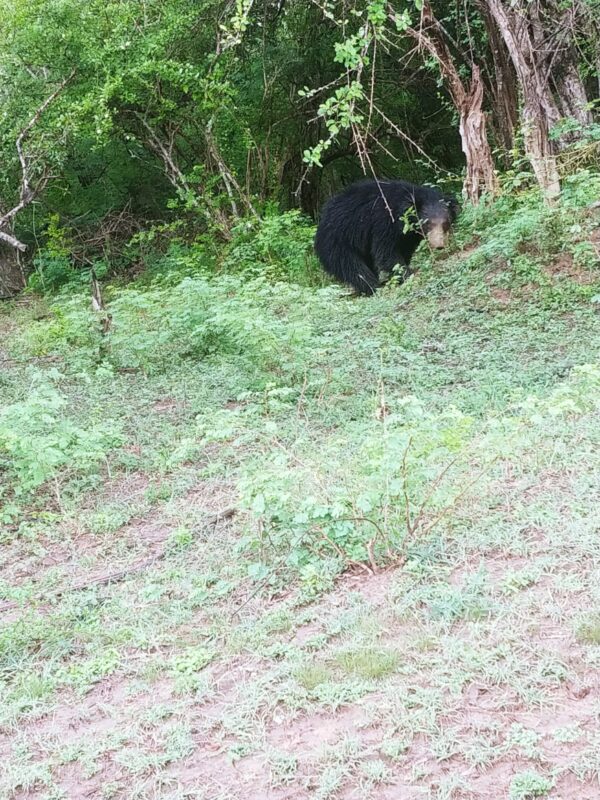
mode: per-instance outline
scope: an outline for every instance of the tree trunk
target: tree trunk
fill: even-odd
[[[523,132],[525,149],[530,160],[537,181],[548,204],[552,204],[560,194],[560,182],[556,158],[551,145],[541,106],[535,102],[535,97],[531,97],[529,101],[525,100],[522,114],[523,118]]]
[[[559,58],[555,67],[551,72],[552,82],[562,116],[574,118],[581,126],[585,127],[593,122],[592,114],[590,109],[584,84],[578,71],[575,52],[569,47]]]
[[[487,134],[485,114],[482,109],[483,97],[483,83],[479,67],[475,63],[471,64],[471,79],[468,89],[463,82],[446,41],[444,30],[434,15],[429,0],[424,0],[420,26],[416,28],[408,28],[407,33],[433,56],[437,62],[453,102],[459,113],[461,144],[466,160],[466,176],[463,187],[463,193],[472,203],[477,204],[484,191],[493,196],[498,192],[498,184]]]
[[[0,300],[11,298],[16,295],[25,288],[25,279],[19,259],[18,251],[14,248],[0,242]]]
[[[463,189],[465,195],[472,203],[477,203],[483,190],[493,195],[497,193],[498,186],[491,151],[487,136],[485,115],[482,109],[484,88],[479,67],[473,64],[471,82],[469,89],[460,100],[459,112],[460,116],[460,123],[459,128],[461,139],[462,149],[465,155],[467,168]]]
[[[560,193],[560,182],[554,149],[549,137],[550,128],[560,119],[560,113],[550,90],[549,82],[541,64],[535,59],[544,58],[536,43],[540,33],[539,20],[528,16],[531,6],[506,6],[502,0],[485,0],[503,38],[517,74],[523,98],[522,117],[525,148],[537,180],[548,203],[552,203]]]
[[[590,24],[590,8],[579,0],[563,3],[556,0],[535,0],[532,6],[541,20],[540,25],[544,32],[543,46],[538,49],[545,60],[545,70],[562,116],[573,118],[583,127],[593,122],[584,83],[579,72],[579,55],[576,42],[577,32],[588,31],[593,36],[593,28]],[[569,138],[578,138],[576,133]]]
[[[497,140],[506,153],[513,149],[518,121],[518,95],[516,74],[504,41],[485,2],[478,2],[478,6],[481,12],[487,32],[493,67],[493,72],[490,83],[490,89],[493,99],[492,117],[497,134]]]

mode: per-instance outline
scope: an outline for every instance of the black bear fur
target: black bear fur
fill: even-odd
[[[458,213],[458,204],[453,197],[444,195],[437,189],[400,180],[361,180],[349,186],[329,200],[323,209],[315,240],[315,249],[325,271],[338,280],[351,285],[358,294],[372,294],[390,275],[395,265],[400,265],[406,278],[412,256],[423,239],[428,237],[433,247],[445,246],[448,232]]]

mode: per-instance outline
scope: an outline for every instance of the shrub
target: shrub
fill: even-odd
[[[295,210],[283,214],[267,216],[258,222],[244,221],[234,231],[234,238],[222,263],[224,270],[234,273],[239,272],[252,276],[267,276],[271,279],[289,281],[303,285],[322,283],[322,274],[313,252],[314,224]]]
[[[464,478],[446,474],[445,470],[470,440],[471,420],[452,408],[441,414],[427,411],[415,398],[407,398],[397,414],[388,416],[384,429],[369,422],[363,431],[363,445],[353,453],[347,451],[347,441],[360,439],[360,431],[348,432],[341,440],[323,444],[320,453],[309,461],[300,465],[283,451],[276,451],[270,458],[262,456],[254,468],[248,468],[243,487],[243,499],[256,521],[256,528],[250,530],[242,543],[246,550],[265,563],[284,566],[298,572],[301,578],[309,565],[313,568],[326,563],[330,575],[332,562],[336,562],[338,572],[353,563],[375,564],[393,554],[401,555],[408,535],[426,535],[442,512],[451,506],[464,487]],[[308,571],[314,581],[313,569]]]
[[[67,416],[67,401],[53,384],[36,375],[33,387],[26,398],[0,409],[0,470],[5,472],[8,477],[10,486],[16,496],[30,494],[47,481],[59,476],[74,475],[95,470],[110,449],[121,443],[120,434],[112,423],[92,422],[85,426],[78,425]]]
[[[113,323],[107,341],[108,358],[117,367],[139,367],[149,372],[161,371],[184,359],[200,360],[226,356],[237,356],[266,368],[279,362],[285,353],[286,346],[292,346],[307,335],[309,329],[302,323],[294,326],[262,310],[262,302],[278,290],[258,280],[249,285],[235,278],[220,279],[186,278],[176,286],[164,288],[157,286],[145,291],[129,288],[117,293],[109,308]]]
[[[144,288],[134,286],[106,291],[106,311],[110,318],[109,330],[103,336],[98,315],[92,311],[88,295],[79,294],[68,299],[62,298],[51,310],[53,319],[31,324],[16,347],[37,356],[61,354],[72,369],[87,370],[97,367],[101,361],[118,369],[140,369],[147,373],[160,373],[185,360],[201,361],[209,359],[235,357],[266,370],[298,362],[297,346],[305,341],[310,330],[301,313],[302,304],[295,299],[301,289],[284,284],[272,284],[263,279],[246,281],[234,276],[217,278],[187,277],[174,283],[167,276]],[[278,301],[298,308],[298,322],[280,317],[272,311]],[[293,348],[294,358],[288,357]]]

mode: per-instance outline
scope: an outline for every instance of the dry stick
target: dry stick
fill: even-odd
[[[145,559],[127,568],[94,578],[82,580],[72,586],[60,589],[47,595],[42,595],[30,599],[45,604],[57,599],[70,592],[83,590],[96,586],[102,586],[113,583],[119,582],[131,575],[144,570],[162,560],[167,556],[169,550],[165,547],[153,556]],[[207,527],[232,517],[237,513],[237,509],[232,507],[223,510],[206,519],[203,524]],[[0,613],[6,611],[21,607],[21,602],[11,601],[0,605]]]
[[[418,511],[413,521],[413,529],[417,529],[424,515],[427,504],[451,467],[457,463],[458,459],[455,457],[440,471],[435,479],[431,483],[429,491],[422,502]]]
[[[496,456],[469,482],[465,486],[455,497],[450,503],[449,503],[435,516],[433,518],[429,524],[421,529],[422,536],[428,534],[456,505],[480,479],[485,473],[488,468],[498,460],[498,456]]]
[[[432,167],[438,171],[443,171],[450,175],[449,171],[443,168],[433,159],[407,134],[401,129],[374,103],[373,107],[382,120],[402,139],[416,149],[419,153]]]
[[[369,138],[373,140],[378,147],[389,157],[394,161],[397,162],[399,161],[399,158],[392,153],[383,143],[378,140],[374,134],[369,131],[367,134]]]
[[[369,523],[375,527],[379,536],[385,539],[385,535],[380,525],[372,519],[368,517],[362,516],[344,516],[335,518],[340,521],[361,522],[365,522]]]
[[[407,531],[409,535],[413,535],[413,527],[411,518],[410,503],[407,486],[407,460],[408,452],[412,443],[412,437],[409,437],[403,456],[402,463],[402,486],[405,503],[405,516]]]
[[[372,571],[375,574],[379,572],[374,553],[374,546],[376,539],[371,539],[365,545],[367,552]]]
[[[29,121],[20,132],[15,142],[21,169],[21,184],[19,202],[11,209],[0,217],[0,240],[5,241],[18,251],[23,252],[27,249],[26,245],[11,234],[2,230],[19,212],[32,202],[35,198],[45,187],[50,177],[48,173],[44,175],[36,187],[32,188],[30,181],[29,164],[23,150],[23,143],[46,109],[54,101],[70,82],[77,73],[74,69],[68,77],[63,80],[56,90],[43,101]]]
[[[297,417],[299,418],[302,411],[304,407],[307,385],[308,387],[308,376],[305,372],[303,383],[300,394],[297,404]]]
[[[61,356],[53,354],[54,355],[37,356],[33,356],[25,358],[10,358],[0,359],[0,367],[17,365],[43,361],[44,362],[50,361],[51,362],[60,361],[64,360]]]

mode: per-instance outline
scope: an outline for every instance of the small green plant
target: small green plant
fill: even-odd
[[[68,230],[60,225],[60,219],[58,214],[49,214],[45,235],[45,246],[37,251],[33,262],[34,270],[28,279],[28,288],[35,292],[51,294],[68,285],[82,282],[82,273],[75,269],[71,260],[72,242]]]
[[[190,647],[184,652],[173,659],[171,663],[171,669],[174,675],[189,675],[203,670],[213,659],[215,655],[213,651],[202,646]]]
[[[194,533],[188,528],[181,526],[171,533],[167,542],[167,548],[169,552],[174,553],[182,552],[189,549],[194,539]]]
[[[284,752],[273,752],[269,754],[270,779],[272,784],[276,786],[281,786],[290,783],[294,780],[298,767],[298,759],[294,756]]]
[[[330,668],[323,664],[317,662],[313,662],[304,665],[296,670],[295,677],[298,683],[310,693],[320,685],[330,682],[333,678],[333,674]]]
[[[518,749],[529,758],[536,759],[540,757],[541,752],[538,746],[540,739],[539,735],[535,731],[525,728],[522,724],[515,723],[510,727],[507,743],[509,747]]]
[[[600,407],[600,366],[596,364],[584,364],[574,367],[568,379],[557,385],[550,395],[544,398],[530,397],[520,405],[520,409],[533,424],[546,424],[556,418],[581,415]]]
[[[242,543],[249,551],[262,553],[261,564],[277,558],[302,576],[305,584],[325,582],[350,565],[365,563],[375,570],[380,562],[401,553],[406,542],[414,537],[424,536],[450,511],[465,492],[465,484],[450,469],[470,438],[472,420],[451,406],[441,413],[428,411],[416,397],[399,400],[397,412],[386,417],[383,430],[370,424],[364,431],[364,442],[352,458],[353,467],[337,453],[339,474],[334,481],[330,465],[319,460],[304,466],[301,482],[298,466],[294,465],[295,480],[291,483],[287,477],[292,471],[284,454],[277,452],[269,463],[263,457],[244,482],[244,500],[258,524],[258,535],[251,529]],[[352,484],[344,477],[347,472],[353,476]],[[327,478],[320,470],[328,470]]]
[[[401,761],[410,747],[411,741],[409,737],[406,738],[398,736],[386,739],[382,742],[381,749],[382,754],[394,761]]]
[[[74,663],[58,672],[63,683],[74,688],[81,693],[86,693],[99,681],[104,677],[112,673],[117,669],[120,662],[119,653],[114,649],[106,649],[102,653]]]
[[[581,740],[584,735],[583,731],[577,724],[564,727],[558,728],[553,732],[553,739],[557,742],[562,744],[573,743]]]
[[[577,636],[580,641],[595,645],[600,645],[600,614],[590,614],[587,618],[583,619],[578,626],[577,631]]]
[[[345,651],[337,655],[335,661],[344,672],[366,680],[377,680],[391,674],[397,670],[400,663],[400,658],[398,652],[370,647]]]
[[[512,780],[509,791],[509,800],[533,800],[533,798],[544,797],[551,791],[553,785],[552,782],[543,776],[533,771],[528,771],[517,774]]]
[[[502,591],[508,594],[516,593],[532,586],[539,580],[540,576],[538,570],[525,569],[507,572],[503,577],[501,584]]]
[[[95,421],[84,427],[73,422],[67,414],[68,401],[53,384],[61,377],[56,372],[49,383],[47,376],[35,375],[33,387],[24,399],[0,409],[0,461],[11,480],[13,492],[17,495],[29,494],[46,482],[95,470],[106,457],[108,451],[122,443],[122,436],[115,424]]]
[[[360,780],[362,787],[366,790],[387,782],[391,782],[393,778],[393,773],[383,759],[373,759],[362,762],[360,766]]]
[[[236,273],[243,272],[246,276],[267,277],[272,280],[285,280],[304,285],[323,283],[323,274],[316,261],[313,250],[313,243],[315,228],[311,221],[305,218],[296,209],[282,214],[268,214],[260,221],[244,221],[234,231],[234,238],[226,253],[222,266],[227,272]]]

